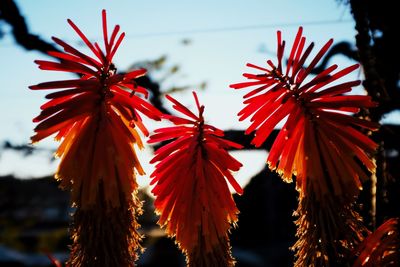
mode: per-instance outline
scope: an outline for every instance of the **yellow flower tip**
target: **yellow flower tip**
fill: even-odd
[[[275,167],[273,163],[272,165],[272,162],[268,160],[267,159],[266,163],[269,169],[273,171],[276,169],[276,165]]]
[[[138,170],[138,174],[141,176],[147,175],[146,174],[146,173],[142,168],[140,172]]]
[[[36,135],[35,135],[31,137],[30,138],[31,142],[29,143],[32,145],[34,145],[39,142],[39,139],[38,141],[36,137],[35,139]]]
[[[140,150],[143,150],[144,148],[143,143],[139,142],[141,143],[137,142],[139,143],[136,143],[136,147]]]
[[[282,175],[282,180],[287,183],[292,183],[293,181],[292,176]]]
[[[368,169],[367,167],[368,171],[372,174],[370,175],[375,175],[376,173],[376,169],[377,167],[376,162],[374,159],[372,162],[372,167],[371,165]]]

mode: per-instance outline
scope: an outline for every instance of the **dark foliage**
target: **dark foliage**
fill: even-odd
[[[27,25],[24,18],[21,14],[16,3],[12,0],[0,0],[0,20],[3,20],[7,23],[12,27],[12,33],[14,38],[17,43],[27,50],[36,50],[43,53],[47,53],[49,51],[59,51],[54,45],[43,40],[37,35],[30,33]]]
[[[395,1],[357,0],[349,0],[350,6],[356,24],[355,29],[357,30],[356,43],[359,60],[363,67],[365,78],[362,84],[372,98],[379,103],[379,107],[371,110],[367,115],[374,121],[379,121],[387,114],[400,108],[400,67],[398,63],[400,59],[400,40],[398,36],[398,27],[400,23]],[[369,192],[375,189],[373,184],[365,184],[361,199],[366,210],[371,212],[363,214],[366,220],[373,228],[380,224],[387,218],[400,216],[400,210],[398,206],[400,191],[400,173],[394,164],[400,162],[399,137],[398,126],[383,125],[381,131],[372,137],[381,147],[376,157],[377,163],[377,174],[376,195]]]

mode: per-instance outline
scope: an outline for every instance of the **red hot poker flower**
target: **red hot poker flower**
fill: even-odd
[[[251,81],[230,85],[235,89],[257,86],[256,88],[244,96],[246,107],[239,111],[240,121],[250,117],[251,124],[246,133],[256,132],[252,143],[257,147],[263,144],[278,123],[287,118],[270,151],[267,162],[271,169],[275,169],[282,175],[284,180],[291,181],[292,175],[296,175],[296,180],[300,192],[306,194],[309,189],[315,190],[318,199],[332,191],[336,195],[343,195],[352,196],[357,195],[361,186],[360,178],[366,179],[367,175],[359,165],[357,161],[361,162],[370,172],[374,172],[376,166],[370,157],[378,146],[358,129],[374,130],[378,129],[378,124],[349,115],[363,109],[376,106],[369,96],[357,95],[342,95],[352,90],[352,87],[359,85],[361,81],[354,81],[338,83],[338,80],[358,68],[357,64],[335,72],[337,65],[331,66],[311,79],[306,79],[332,44],[333,40],[328,41],[306,67],[304,65],[314,46],[313,42],[305,48],[306,38],[302,36],[302,28],[300,27],[293,44],[285,69],[282,63],[285,45],[278,30],[277,65],[268,59],[266,67],[261,67],[248,63],[247,66],[263,72],[259,74],[246,74],[242,75]],[[324,179],[327,172],[329,179]]]
[[[134,144],[141,149],[143,145],[137,129],[148,135],[148,132],[142,122],[139,112],[155,120],[160,120],[161,112],[135,94],[141,94],[147,98],[147,91],[136,84],[135,79],[145,74],[147,70],[141,69],[124,74],[117,74],[112,60],[125,34],[119,34],[119,26],[115,26],[109,37],[108,33],[105,10],[102,15],[104,42],[104,50],[96,43],[92,43],[70,19],[68,22],[95,56],[88,56],[59,39],[54,37],[54,41],[63,48],[65,52],[49,52],[51,56],[58,58],[58,62],[37,60],[40,69],[67,72],[78,74],[80,78],[69,80],[47,82],[29,87],[34,90],[42,90],[55,89],[60,90],[46,95],[49,101],[41,106],[42,112],[33,121],[39,123],[35,129],[36,134],[32,138],[32,142],[37,142],[55,133],[55,140],[63,140],[55,155],[62,157],[55,177],[61,181],[61,186],[70,190],[72,194],[72,201],[76,207],[72,233],[73,244],[69,264],[73,266],[134,266],[134,262],[137,258],[136,250],[140,247],[141,236],[137,230],[139,226],[136,218],[141,212],[141,203],[137,197],[136,173],[145,174],[136,155]]]
[[[205,123],[203,118],[204,106],[200,105],[196,94],[193,92],[198,112],[197,116],[171,96],[166,96],[173,104],[174,109],[185,115],[186,118],[166,114],[167,119],[173,122],[176,126],[157,129],[150,138],[149,143],[173,140],[157,150],[151,163],[157,163],[155,171],[151,174],[152,180],[151,184],[155,184],[152,191],[156,197],[155,204],[156,211],[160,214],[159,224],[166,227],[167,235],[174,236],[180,247],[185,252],[189,266],[233,266],[233,260],[230,254],[229,242],[227,234],[231,224],[236,222],[238,212],[226,182],[226,179],[238,193],[242,194],[242,189],[232,176],[231,171],[238,171],[242,165],[225,151],[232,147],[239,148],[243,146],[221,138],[225,135],[223,131]]]
[[[361,187],[360,179],[368,179],[367,170],[375,173],[375,165],[372,156],[378,146],[360,130],[377,130],[378,124],[351,115],[362,109],[376,106],[369,96],[349,95],[343,94],[351,91],[353,87],[359,85],[360,81],[341,82],[338,80],[358,68],[357,64],[338,71],[336,65],[331,66],[311,79],[309,75],[332,44],[332,40],[328,41],[306,67],[306,61],[314,47],[313,43],[306,47],[306,38],[302,36],[302,27],[298,30],[285,69],[282,63],[284,53],[285,43],[278,32],[277,64],[268,59],[266,68],[247,63],[247,66],[260,70],[260,74],[243,74],[251,81],[230,85],[234,89],[256,86],[254,90],[245,95],[245,107],[239,113],[240,121],[250,117],[251,124],[246,133],[255,132],[254,145],[261,146],[280,121],[287,119],[272,146],[267,161],[269,167],[278,171],[285,181],[291,181],[294,174],[296,178],[297,188],[300,194],[296,225],[298,226],[297,235],[298,239],[293,247],[296,251],[297,258],[294,266],[328,266],[347,263],[352,250],[362,239],[365,228],[362,224],[360,216],[353,210],[353,202]]]
[[[362,241],[362,243],[354,250],[354,254],[358,256],[356,260],[353,265],[353,267],[362,267],[385,266],[400,266],[400,243],[399,222],[399,218],[391,218],[384,223],[377,229]]]
[[[47,82],[32,86],[29,89],[37,90],[58,89],[59,91],[46,95],[48,102],[41,106],[42,112],[32,121],[40,122],[35,129],[36,134],[32,138],[33,143],[56,133],[55,140],[63,140],[56,154],[62,159],[56,174],[64,188],[71,188],[73,195],[73,201],[80,204],[83,208],[95,204],[99,182],[106,188],[105,201],[109,206],[119,207],[120,197],[131,199],[131,194],[137,187],[134,179],[134,167],[139,174],[144,174],[133,148],[134,143],[141,148],[142,144],[135,125],[147,136],[148,132],[142,122],[138,111],[153,119],[159,120],[161,113],[150,104],[135,94],[141,94],[147,97],[148,92],[133,80],[145,74],[147,70],[141,69],[124,74],[117,74],[112,61],[114,55],[124,37],[125,33],[119,34],[118,24],[108,38],[106,20],[106,13],[103,9],[104,52],[97,43],[91,43],[75,24],[69,19],[68,22],[94,54],[95,58],[82,53],[58,38],[53,37],[54,41],[64,49],[65,53],[49,52],[51,56],[58,58],[59,62],[37,60],[40,69],[76,73],[82,76],[77,79]]]

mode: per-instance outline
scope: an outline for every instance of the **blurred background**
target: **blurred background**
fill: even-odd
[[[83,1],[17,0],[0,0],[0,236],[0,266],[51,266],[47,253],[61,260],[67,259],[70,241],[68,234],[69,217],[71,212],[68,193],[60,191],[52,177],[59,161],[52,156],[57,144],[49,139],[33,146],[29,145],[34,126],[31,119],[38,114],[46,92],[28,90],[28,86],[42,82],[72,78],[68,74],[40,71],[34,63],[34,59],[51,59],[45,54],[55,46],[50,37],[55,36],[84,52],[88,50],[66,21],[69,17],[93,41],[102,41],[101,10],[107,9],[109,28],[119,23],[126,36],[113,61],[120,72],[127,71],[133,68],[146,67],[150,73],[139,81],[151,91],[152,102],[165,112],[174,112],[162,98],[167,92],[190,108],[194,107],[191,91],[195,90],[205,107],[205,115],[207,122],[226,131],[227,138],[246,145],[244,150],[230,152],[245,166],[234,175],[245,190],[244,196],[234,196],[241,213],[237,230],[233,228],[231,236],[234,254],[240,266],[291,266],[293,255],[288,248],[293,244],[295,232],[292,215],[297,203],[294,185],[283,183],[277,175],[268,171],[265,165],[268,150],[276,132],[260,150],[249,146],[251,137],[242,135],[249,122],[238,122],[236,115],[242,107],[242,91],[229,88],[229,84],[243,81],[242,73],[248,71],[244,65],[248,62],[263,66],[267,59],[276,60],[276,31],[281,30],[289,48],[300,25],[309,41],[315,42],[317,50],[333,37],[334,45],[318,69],[334,64],[343,68],[361,60],[363,67],[347,79],[366,79],[365,87],[382,106],[369,114],[371,118],[383,124],[381,131],[373,138],[383,145],[378,158],[380,171],[376,194],[371,194],[371,184],[367,183],[360,197],[360,210],[371,229],[388,217],[399,216],[398,208],[394,204],[399,195],[399,174],[394,167],[399,158],[400,109],[399,100],[399,56],[396,26],[399,20],[390,1],[364,1],[312,0],[296,1],[292,0],[272,1],[261,0],[233,1],[224,0],[180,1],[87,0]],[[139,178],[142,197],[145,202],[145,214],[140,219],[146,237],[143,244],[147,249],[138,262],[138,266],[183,266],[184,259],[171,240],[166,238],[156,224],[157,219],[153,211],[148,175]],[[139,155],[147,174],[153,171],[149,163],[154,148],[149,147]],[[151,130],[164,125],[146,119],[146,124]],[[361,86],[353,91],[357,94],[367,94],[366,90]],[[360,51],[363,46],[372,61],[368,61]]]

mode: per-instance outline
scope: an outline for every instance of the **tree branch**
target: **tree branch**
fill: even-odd
[[[23,16],[21,14],[18,7],[13,0],[0,0],[0,18],[9,24],[12,28],[12,33],[15,40],[17,44],[18,44],[27,50],[35,50],[46,54],[50,51],[59,51],[54,45],[43,40],[39,36],[31,34],[28,29],[28,27]]]

